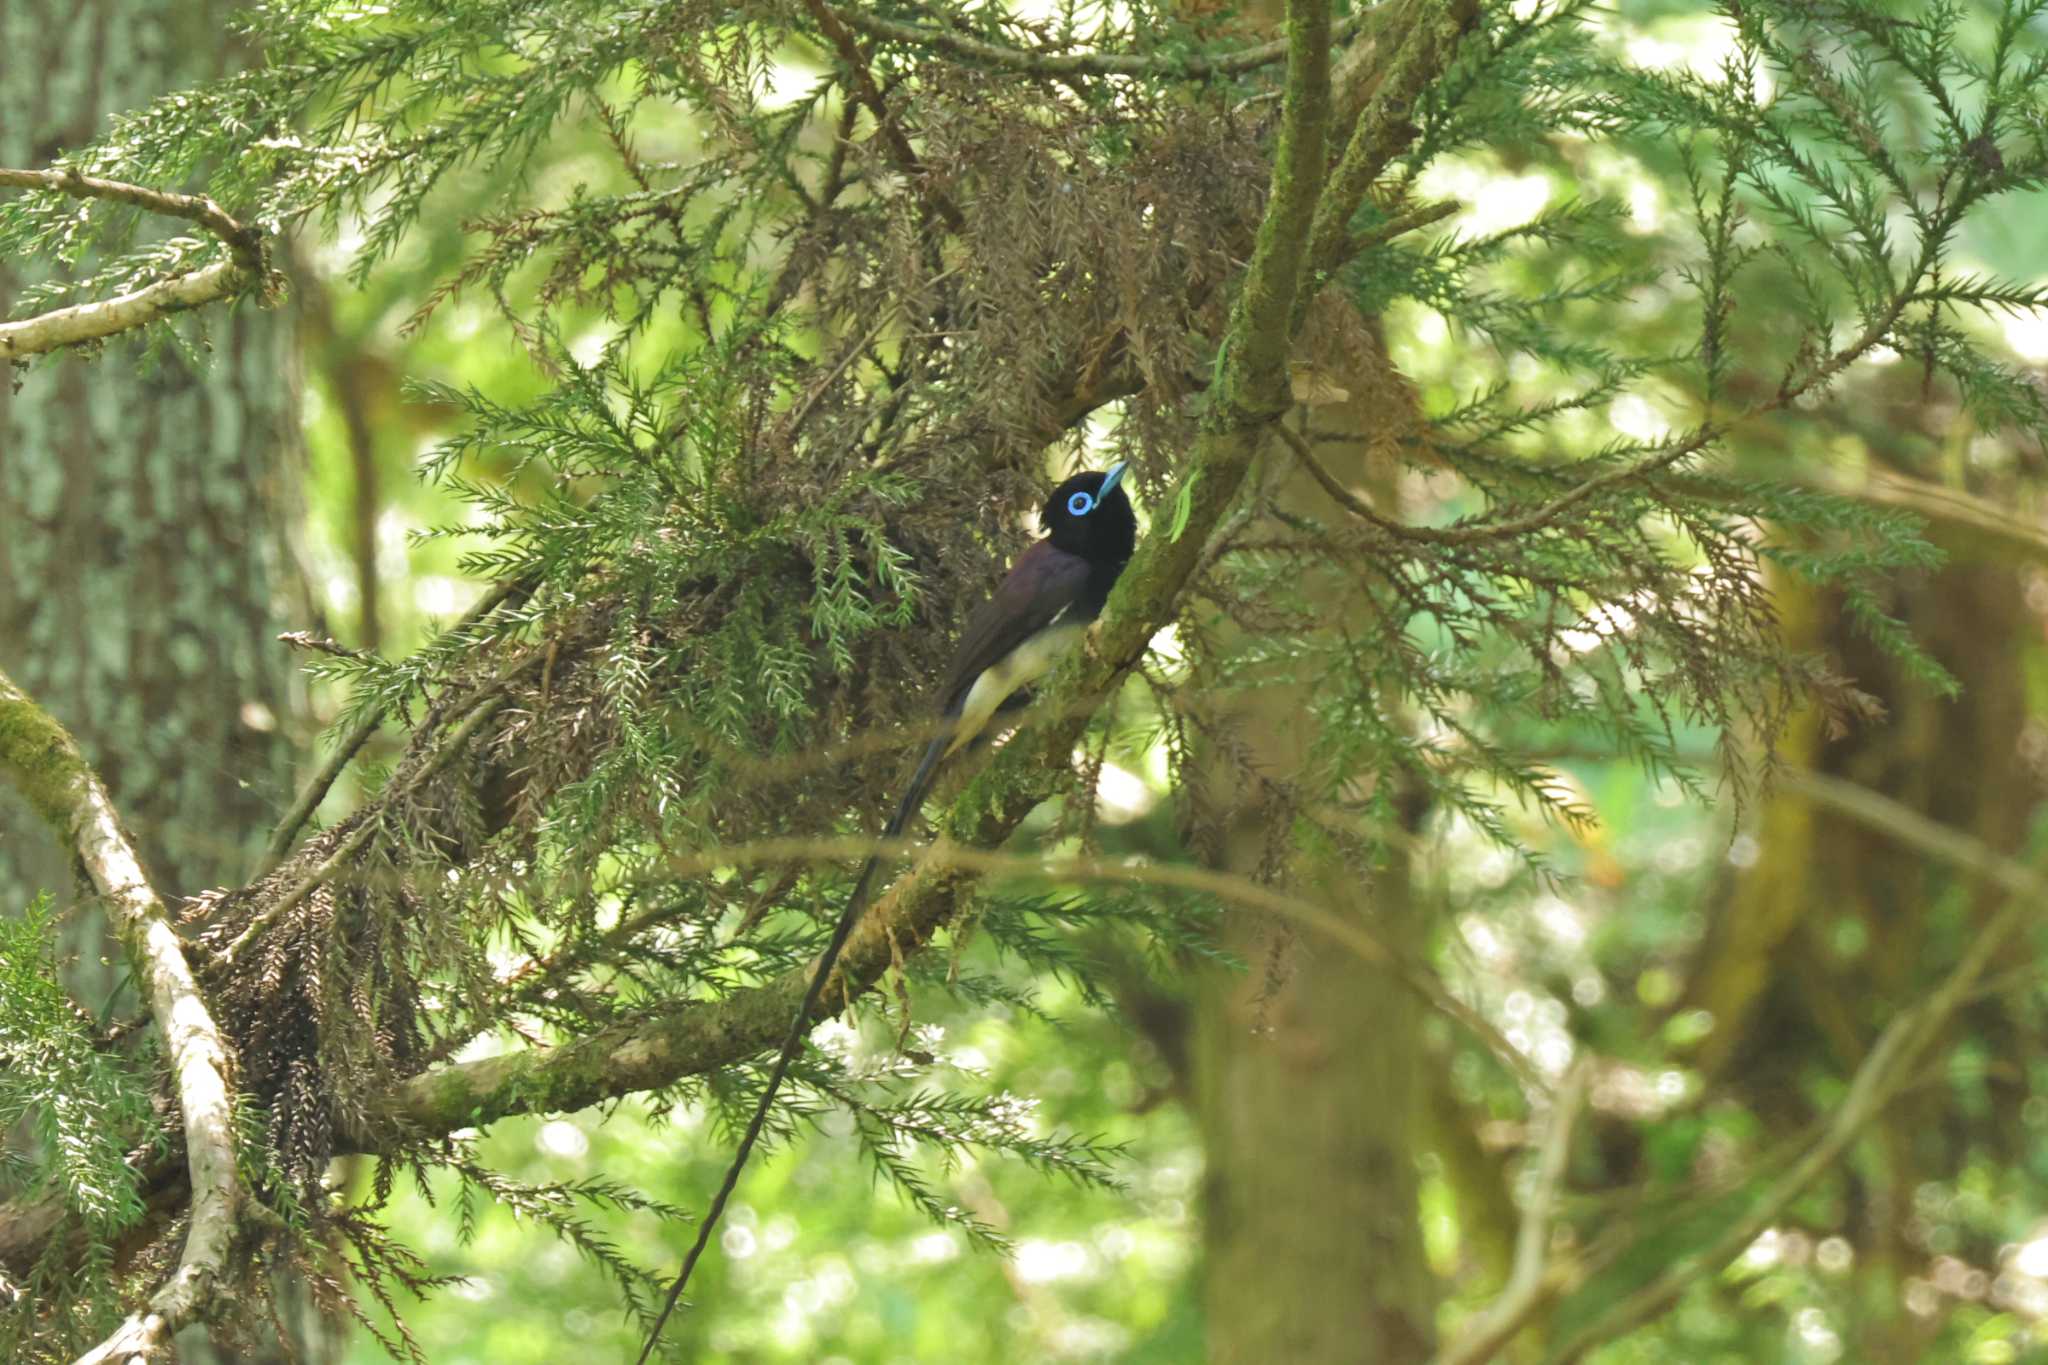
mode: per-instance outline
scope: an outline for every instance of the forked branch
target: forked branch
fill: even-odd
[[[235,296],[263,284],[268,275],[260,230],[231,216],[209,197],[164,191],[83,175],[74,171],[0,168],[0,189],[22,189],[121,203],[157,214],[188,220],[208,230],[229,248],[230,258],[109,298],[57,309],[18,321],[0,323],[0,361],[18,360],[145,327],[172,315]]]

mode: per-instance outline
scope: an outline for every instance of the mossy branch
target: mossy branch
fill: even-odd
[[[1335,166],[1317,210],[1310,239],[1308,268],[1319,273],[1335,270],[1353,250],[1349,226],[1375,181],[1412,141],[1415,131],[1409,115],[1425,89],[1446,68],[1462,38],[1478,25],[1482,9],[1477,0],[1443,4],[1434,0],[1411,0],[1392,28],[1399,35]],[[1296,310],[1313,294],[1313,288],[1303,291]]]
[[[734,1064],[759,1050],[751,1042],[756,1027],[785,1027],[809,981],[808,966],[710,1003],[691,1005],[545,1050],[524,1050],[448,1067],[416,1077],[394,1092],[376,1131],[355,1132],[349,1141],[357,1149],[383,1151],[400,1139],[486,1124],[509,1114],[576,1109]],[[880,851],[916,856],[914,872],[898,883],[896,903],[868,923],[864,938],[842,958],[841,983],[849,997],[871,986],[892,961],[891,935],[906,952],[912,885],[951,873],[1041,879],[1052,883],[1150,887],[1202,894],[1295,924],[1390,975],[1488,1049],[1536,1095],[1547,1093],[1551,1084],[1485,1017],[1455,996],[1428,966],[1406,959],[1363,923],[1318,904],[1233,875],[1195,866],[1115,862],[1085,857],[1048,860],[943,842],[930,847],[890,840]],[[765,840],[683,856],[667,867],[673,876],[703,876],[715,868],[863,857],[878,848],[871,840]]]
[[[233,1145],[229,1054],[164,906],[151,884],[100,780],[63,727],[6,676],[0,673],[0,767],[72,854],[102,903],[130,959],[166,1048],[182,1114],[192,1193],[190,1225],[177,1269],[166,1283],[102,1345],[82,1359],[127,1361],[162,1357],[177,1329],[206,1315],[225,1270],[241,1207]]]
[[[1203,426],[1212,433],[1239,431],[1261,424],[1285,409],[1290,401],[1286,365],[1309,234],[1322,190],[1325,142],[1330,121],[1330,20],[1327,4],[1289,3],[1287,15],[1289,54],[1282,118],[1267,208],[1258,228],[1253,252],[1219,352],[1217,389]],[[1200,454],[1187,478],[1199,478]]]

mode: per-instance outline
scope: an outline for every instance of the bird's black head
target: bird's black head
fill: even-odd
[[[1042,522],[1056,547],[1095,563],[1120,568],[1133,555],[1137,522],[1131,505],[1120,484],[1127,466],[1120,462],[1106,471],[1078,473],[1056,487],[1042,510]]]

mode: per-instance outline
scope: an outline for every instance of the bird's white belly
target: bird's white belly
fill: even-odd
[[[1086,632],[1086,623],[1069,623],[1062,618],[1027,640],[998,663],[980,673],[966,695],[948,755],[959,749],[980,733],[1002,702],[1021,688],[1044,676],[1069,652]]]

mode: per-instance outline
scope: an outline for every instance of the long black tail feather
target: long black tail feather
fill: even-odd
[[[696,1237],[651,1328],[636,1365],[645,1365],[658,1345],[663,1330],[708,1242],[757,1140],[791,1062],[800,1051],[819,1000],[864,905],[866,894],[880,858],[880,850],[867,857],[830,938],[814,969],[802,1001],[732,1161],[702,1221]],[[936,767],[951,746],[951,734],[942,734],[929,742],[906,792],[880,837],[883,842],[894,840],[920,808]]]

